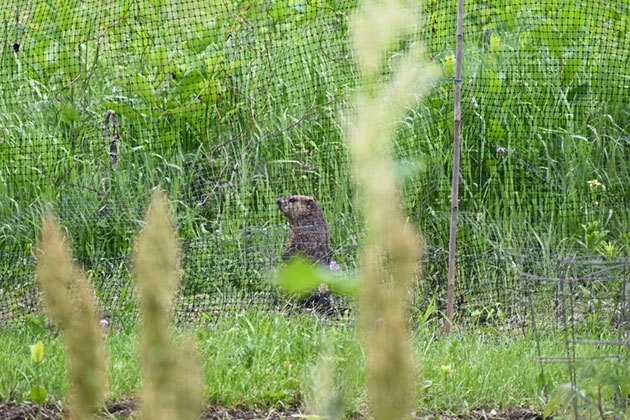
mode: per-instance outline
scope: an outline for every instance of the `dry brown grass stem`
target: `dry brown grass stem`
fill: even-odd
[[[69,417],[73,419],[87,419],[94,418],[94,412],[103,402],[106,385],[106,372],[102,330],[99,325],[98,306],[94,293],[82,271],[72,262],[72,255],[66,237],[56,220],[51,216],[46,216],[43,221],[41,236],[36,255],[37,262],[36,271],[37,283],[42,293],[45,308],[50,317],[63,331],[69,360],[70,378],[69,403]]]
[[[172,343],[170,326],[172,318],[173,300],[181,274],[179,263],[179,246],[171,215],[170,203],[162,192],[155,192],[146,217],[146,226],[139,235],[135,245],[133,273],[137,283],[141,308],[140,353],[144,382],[141,397],[140,419],[197,419],[200,413],[203,393],[203,384],[200,374],[201,370],[192,342],[187,342],[181,348]]]
[[[399,37],[409,33],[415,26],[414,13],[404,9],[395,1],[372,1],[362,7],[352,21],[352,30],[357,60],[364,76],[365,84],[356,101],[356,118],[349,127],[348,139],[360,188],[359,199],[366,221],[367,238],[361,262],[361,282],[359,292],[359,319],[365,345],[368,367],[368,395],[374,419],[399,419],[410,418],[416,405],[415,390],[416,373],[410,345],[407,317],[407,302],[412,279],[420,273],[419,260],[422,250],[420,237],[408,223],[401,209],[398,180],[395,173],[391,149],[394,127],[404,114],[431,85],[436,69],[421,62],[422,50],[415,46],[400,57],[391,72],[391,79],[387,82],[380,81],[383,64]]]

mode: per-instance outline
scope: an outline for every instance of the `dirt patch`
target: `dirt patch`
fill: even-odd
[[[540,414],[528,408],[522,407],[512,407],[503,410],[489,409],[477,409],[473,410],[468,414],[442,413],[422,416],[417,417],[420,419],[439,419],[443,420],[466,419],[470,419],[479,420],[483,419],[492,420],[543,420],[543,416]]]
[[[59,414],[61,411],[61,405],[49,403],[39,406],[29,402],[23,402],[21,403],[9,403],[0,405],[0,420],[42,419],[43,420],[60,419]]]
[[[256,408],[237,407],[231,408],[219,406],[213,406],[204,411],[201,420],[247,420],[252,419],[279,420],[300,418],[300,410],[296,407]],[[481,419],[504,420],[543,420],[541,415],[527,408],[521,407],[513,407],[505,410],[481,409],[473,410],[470,414],[441,413],[418,415],[417,419]],[[60,403],[49,403],[39,406],[26,401],[21,403],[12,403],[0,404],[0,420],[19,420],[28,419],[61,420],[62,408]],[[130,419],[136,410],[137,400],[131,398],[114,401],[108,404],[105,409],[101,418],[107,418]],[[370,417],[359,414],[349,416],[354,420],[367,419]]]
[[[264,408],[246,408],[242,407],[230,408],[219,406],[214,406],[205,410],[200,419],[207,420],[214,420],[261,419],[276,420],[296,418],[300,413],[296,407]],[[61,420],[63,412],[61,403],[49,403],[39,406],[29,402],[13,403],[0,404],[0,420],[19,420],[28,419]],[[131,419],[137,407],[137,399],[130,398],[115,401],[108,404],[100,417],[104,419]]]

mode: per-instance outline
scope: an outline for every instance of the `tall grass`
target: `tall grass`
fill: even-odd
[[[167,419],[193,419],[198,417],[202,404],[203,383],[198,371],[196,348],[191,342],[185,342],[179,348],[172,344],[170,331],[173,318],[173,303],[181,274],[179,263],[180,258],[176,231],[173,226],[169,201],[162,192],[156,191],[153,196],[146,218],[147,226],[143,229],[136,242],[134,257],[134,277],[137,282],[141,308],[139,341],[140,357],[144,382],[142,390],[142,401],[139,418],[146,419],[162,418]]]
[[[190,340],[179,346],[173,344],[170,329],[173,312],[173,302],[180,277],[179,256],[176,232],[172,225],[169,202],[162,192],[156,191],[146,216],[146,225],[136,241],[134,257],[134,276],[137,282],[141,307],[139,337],[140,359],[144,382],[141,395],[140,418],[190,419],[198,417],[201,409],[203,387],[197,361],[196,348]],[[73,262],[67,239],[61,228],[52,217],[47,217],[42,224],[41,240],[38,245],[36,279],[41,291],[47,313],[64,334],[68,356],[70,383],[68,411],[70,419],[90,419],[101,405],[105,395],[106,371],[102,344],[109,324],[103,320],[99,323],[100,311],[93,292],[85,276]],[[32,359],[41,364],[44,346],[38,341],[39,349]],[[46,391],[38,382],[37,389]],[[40,382],[39,369],[36,376]],[[39,403],[46,399],[38,397]]]
[[[102,347],[103,337],[99,322],[98,306],[91,287],[85,275],[73,264],[71,251],[62,230],[53,217],[49,216],[43,220],[41,239],[37,251],[37,271],[36,278],[44,300],[46,310],[53,322],[60,328],[64,335],[68,355],[70,383],[68,411],[71,419],[94,419],[94,411],[98,408],[104,399],[106,384],[104,380],[105,368],[105,360]]]
[[[429,90],[436,68],[419,60],[421,49],[417,45],[401,56],[389,79],[382,80],[383,63],[390,59],[388,53],[399,40],[412,32],[414,23],[410,11],[397,2],[384,3],[368,2],[353,16],[351,29],[356,58],[363,77],[363,82],[355,100],[356,117],[349,121],[348,142],[359,187],[357,199],[366,222],[367,235],[361,258],[359,296],[359,321],[366,351],[369,401],[375,419],[410,418],[415,405],[414,390],[415,386],[414,363],[410,348],[406,305],[413,278],[419,274],[423,242],[400,210],[399,184],[392,160],[392,128],[402,118],[409,107]]]
[[[139,2],[100,6],[68,0],[49,4],[15,0],[0,12],[2,94],[0,100],[0,249],[21,254],[29,252],[42,214],[52,205],[63,223],[72,227],[73,243],[86,259],[127,254],[152,188],[160,185],[172,196],[178,227],[184,240],[203,241],[212,235],[239,238],[235,231],[264,236],[266,227],[284,224],[273,203],[278,195],[296,192],[316,195],[332,227],[333,244],[340,260],[355,265],[354,245],[361,236],[352,202],[355,189],[339,119],[358,80],[348,38],[347,17],[355,2],[339,2],[283,8],[280,4],[241,6],[222,2]],[[521,0],[504,8],[473,1],[467,7],[464,83],[460,250],[467,255],[509,249],[563,250],[591,254],[612,243],[614,254],[628,254],[629,141],[624,72],[618,58],[627,55],[627,41],[621,36],[629,18],[618,5],[601,1],[589,8],[563,1],[551,5]],[[402,195],[405,211],[424,233],[431,250],[446,248],[452,133],[451,89],[448,82],[439,82],[424,103],[416,107],[396,132],[395,154],[406,177]],[[414,35],[428,42],[427,55],[441,61],[444,77],[452,77],[452,38],[455,14],[448,4],[435,0],[424,3],[424,30]],[[116,111],[121,125],[120,162],[114,171],[102,133],[102,119],[108,108]],[[606,189],[588,188],[591,180],[598,180]],[[222,257],[207,254],[214,264],[223,265]],[[597,242],[581,245],[596,231]]]

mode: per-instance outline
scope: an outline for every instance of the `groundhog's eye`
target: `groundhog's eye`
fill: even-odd
[[[311,208],[313,204],[313,200],[308,200],[307,207],[308,208],[310,209]]]
[[[289,201],[290,203],[294,203],[298,200],[295,198],[290,198]]]

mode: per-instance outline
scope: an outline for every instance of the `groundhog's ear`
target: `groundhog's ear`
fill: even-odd
[[[313,199],[309,199],[307,202],[307,208],[310,209],[313,207],[314,201]]]

